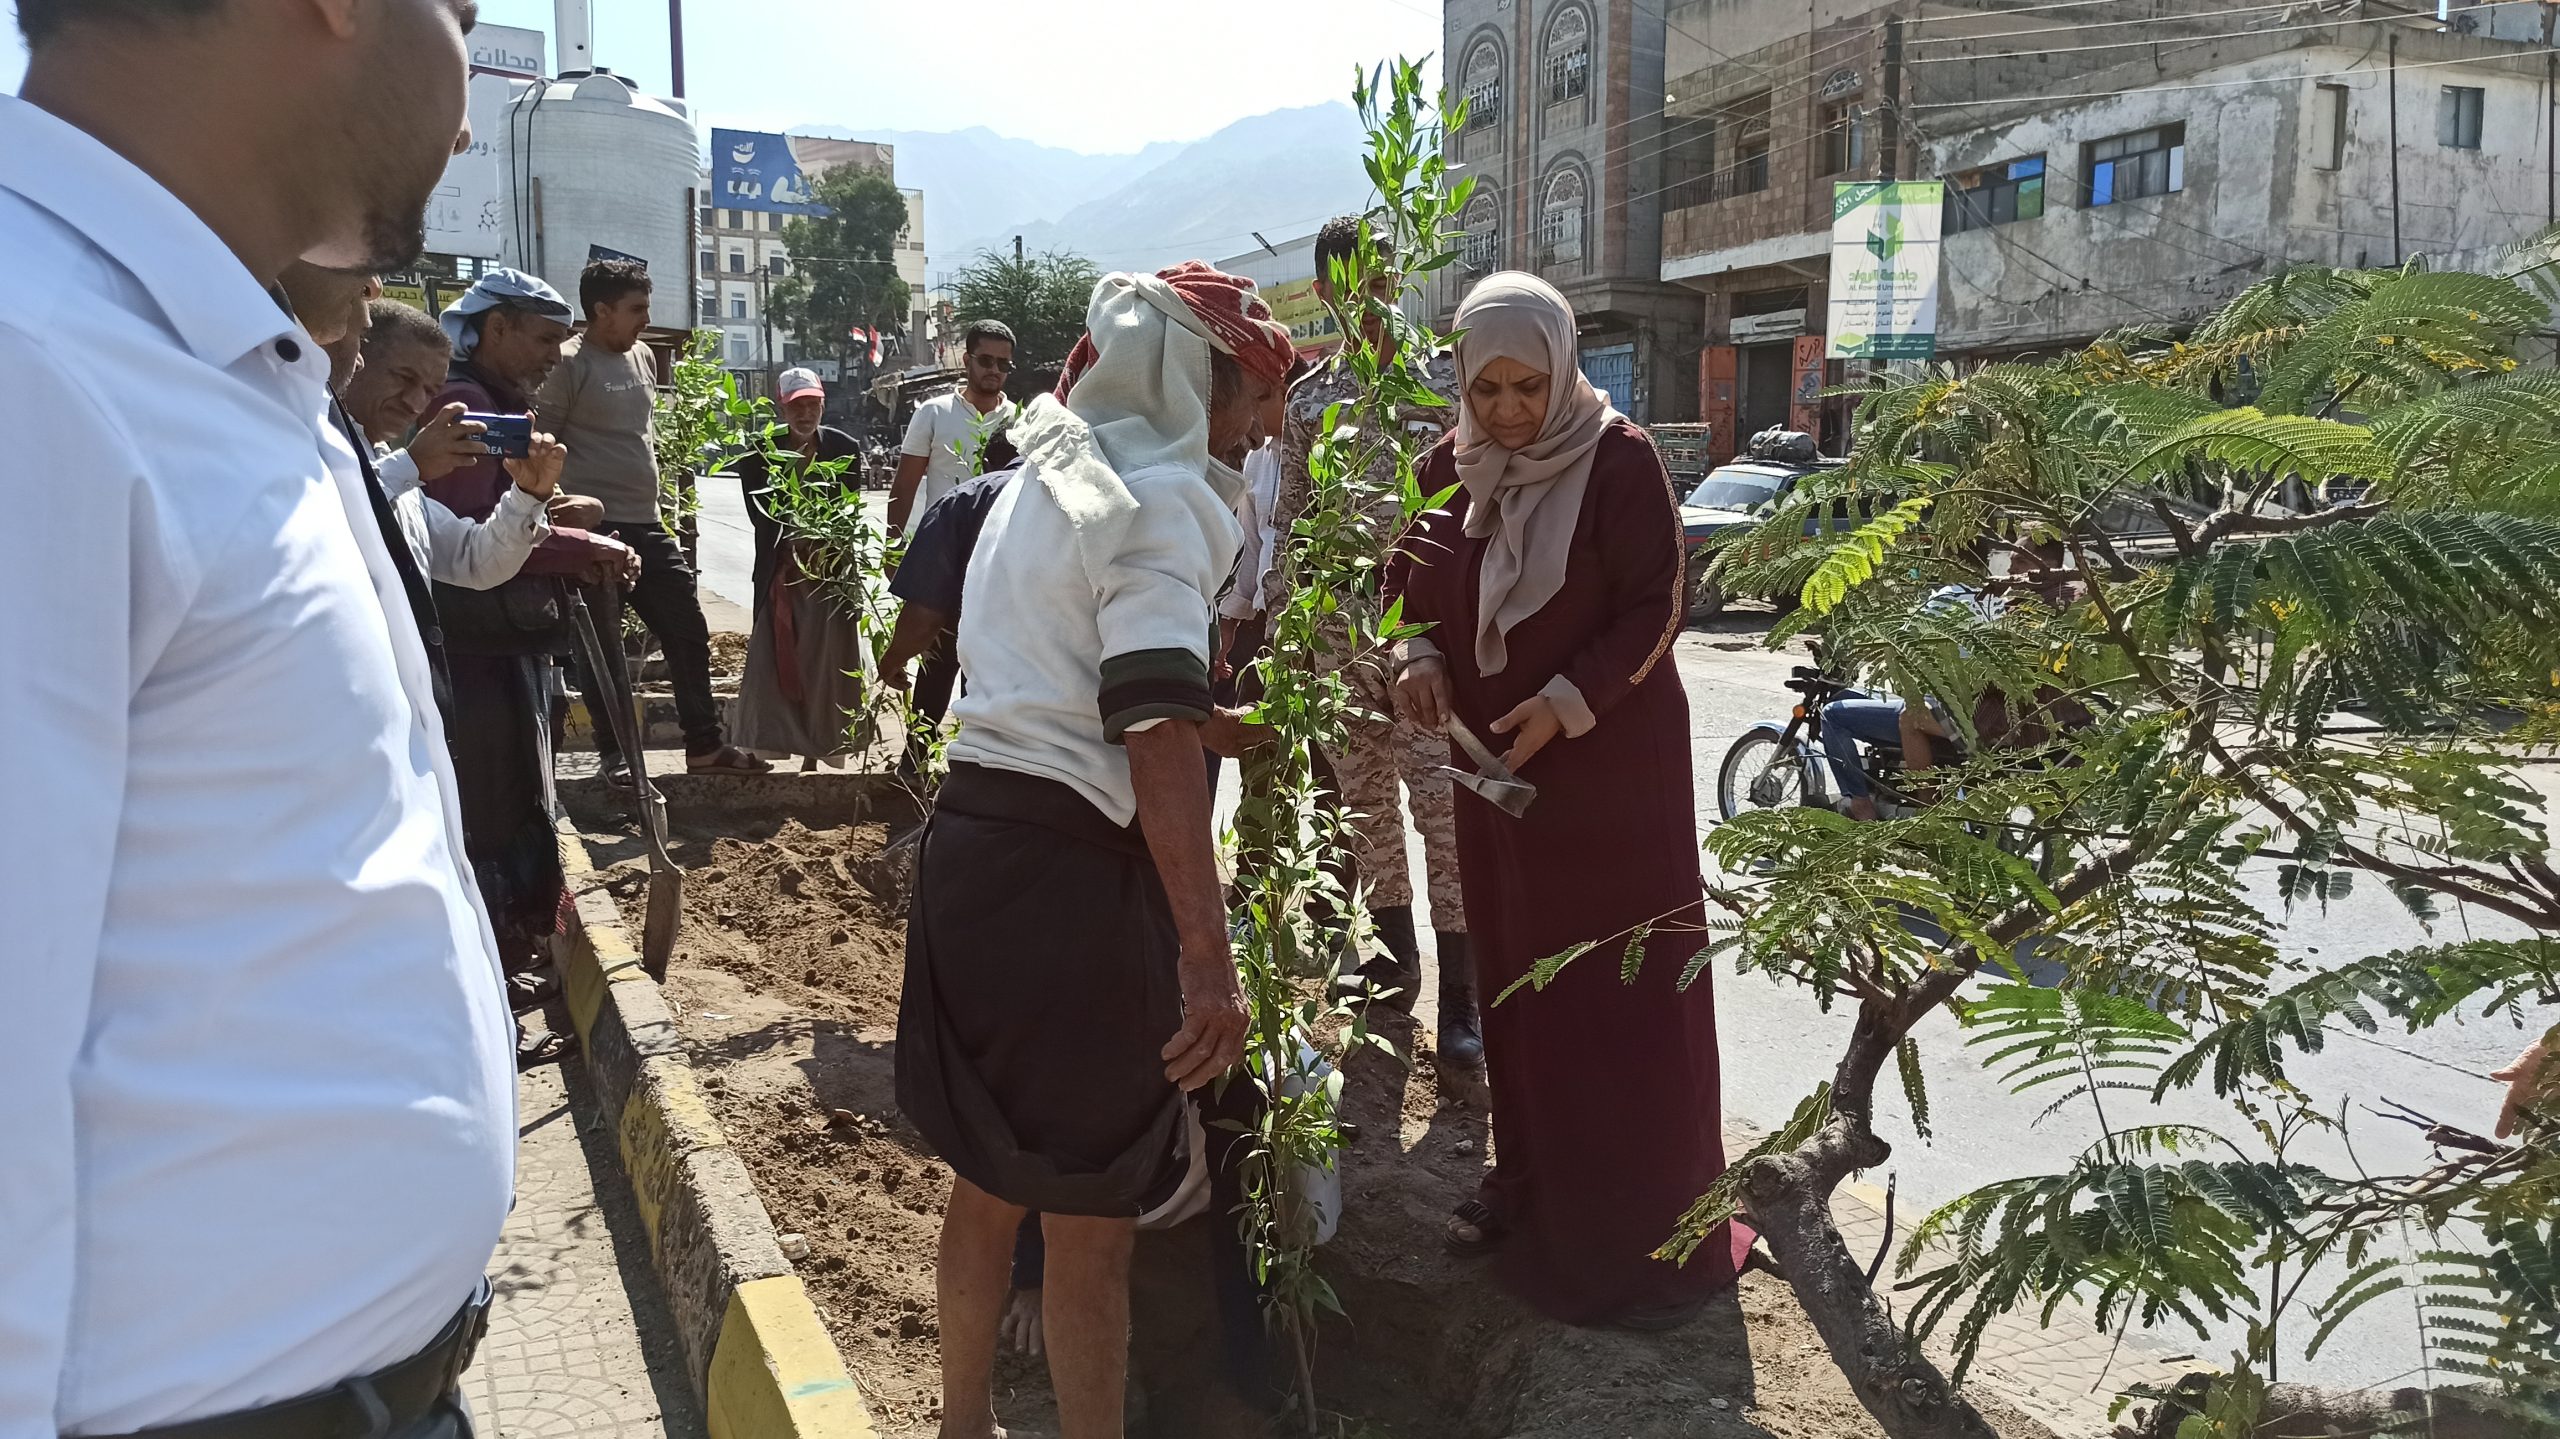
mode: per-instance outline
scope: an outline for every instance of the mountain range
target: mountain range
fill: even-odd
[[[1309,232],[1333,214],[1362,206],[1371,192],[1362,164],[1363,133],[1350,106],[1334,103],[1249,116],[1195,142],[1161,142],[1129,155],[1089,155],[1002,136],[980,127],[956,132],[858,132],[819,126],[797,127],[797,133],[893,143],[899,184],[924,189],[928,264],[937,280],[982,250],[1005,250],[1019,234],[1027,251],[1062,249],[1085,255],[1107,269],[1152,269],[1187,258],[1217,259],[1251,249],[1255,230],[1275,244]]]

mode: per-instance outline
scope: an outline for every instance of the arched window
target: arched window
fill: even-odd
[[[1541,267],[1571,267],[1583,263],[1588,189],[1579,169],[1566,168],[1549,179],[1540,206],[1539,250]]]
[[[1500,206],[1490,194],[1481,190],[1471,198],[1464,217],[1464,239],[1463,264],[1470,272],[1483,273],[1499,268],[1501,261]]]
[[[1499,45],[1489,38],[1479,42],[1470,55],[1463,74],[1462,96],[1467,106],[1466,130],[1471,131],[1496,127],[1502,114],[1502,58]]]
[[[1546,37],[1544,69],[1546,104],[1555,105],[1583,101],[1588,97],[1592,58],[1591,25],[1588,12],[1577,5],[1560,11],[1550,24]]]

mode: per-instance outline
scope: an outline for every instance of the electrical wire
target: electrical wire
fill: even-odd
[[[2030,51],[2005,51],[1971,55],[1936,55],[1911,58],[1905,63],[1915,65],[1966,63],[2075,54],[2144,47],[2194,45],[2261,36],[2272,36],[2316,30],[2333,30],[2360,24],[2409,21],[2416,17],[2394,14],[2336,19],[2305,24],[2197,34],[2168,35],[2066,47],[2051,47]]]
[[[2171,23],[2187,20],[2219,20],[2249,14],[2311,10],[2322,8],[2317,0],[2277,0],[2273,2],[2107,21],[2095,20],[2042,28],[1950,36],[1938,39],[1921,38],[1910,41],[1911,46],[1948,46],[2054,34],[2075,34],[2090,30]],[[2357,18],[2398,19],[2435,19],[2433,10],[2425,11],[2396,11],[2368,17],[2342,17],[2338,23]],[[2371,0],[2347,0],[2351,4],[2361,9]]]
[[[2333,78],[2368,76],[2382,72],[2363,65],[2354,68],[2275,77],[2253,77],[2224,81],[2142,86],[2120,90],[2040,95],[2033,98],[2043,102],[2108,99],[2130,94],[2166,93],[2236,88],[2267,84],[2289,84]],[[2395,68],[2402,72],[2452,65],[2481,65],[2503,57],[2465,56],[2448,59],[2400,64]],[[1967,108],[2017,103],[2018,96],[1995,100],[1933,102],[1908,106],[1913,110],[1935,110]]]
[[[1909,18],[1905,22],[1906,28],[1910,27],[1982,18],[1986,16],[2006,17],[2085,8],[2096,5],[2124,5],[2128,0],[2053,0],[2053,2],[2011,7],[1984,5],[1970,7],[1970,13],[1958,14],[1924,15]]]

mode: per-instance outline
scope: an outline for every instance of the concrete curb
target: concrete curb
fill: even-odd
[[[565,832],[559,842],[578,916],[561,963],[568,1005],[602,1112],[615,1124],[623,1165],[650,1241],[652,1266],[669,1303],[692,1387],[703,1403],[712,1439],[877,1439],[864,1402],[780,1243],[747,1171],[710,1110],[659,987],[644,971],[610,896],[592,883],[594,872],[581,841]]]

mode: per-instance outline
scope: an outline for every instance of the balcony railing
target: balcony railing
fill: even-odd
[[[1769,156],[1763,154],[1748,158],[1731,167],[1675,183],[1666,190],[1664,209],[1669,210],[1687,209],[1711,204],[1740,195],[1763,192],[1769,188]]]

